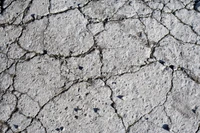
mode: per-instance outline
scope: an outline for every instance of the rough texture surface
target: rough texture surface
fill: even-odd
[[[200,0],[0,0],[0,133],[94,133],[200,133],[200,11]]]

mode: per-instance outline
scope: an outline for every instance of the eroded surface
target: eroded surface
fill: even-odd
[[[0,36],[0,132],[7,133],[14,133],[18,132],[27,133],[56,133],[60,132],[67,133],[95,133],[165,133],[169,132],[174,133],[200,133],[200,119],[199,115],[200,101],[200,13],[200,0],[0,0]]]

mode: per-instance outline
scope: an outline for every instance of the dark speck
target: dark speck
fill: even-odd
[[[184,69],[184,67],[181,67],[180,70],[183,71]]]
[[[89,92],[84,95],[88,96],[89,94]]]
[[[59,131],[60,131],[60,128],[57,128],[54,130]]]
[[[165,124],[161,127],[164,129],[168,131],[170,130],[168,124]]]
[[[108,18],[107,18],[105,19],[104,19],[103,24],[104,28],[107,22],[108,22]]]
[[[47,50],[43,50],[43,55],[47,54]]]
[[[194,113],[196,113],[197,107],[196,105],[194,109],[192,109],[193,114]]]
[[[191,112],[196,113],[196,110],[194,109],[191,110],[193,111]]]
[[[74,112],[75,110],[77,113],[78,109],[79,108],[74,108]]]
[[[19,126],[14,124],[13,126],[17,129]]]
[[[124,98],[123,97],[123,95],[118,95],[117,97],[120,99]]]
[[[112,82],[112,84],[116,84],[116,82]]]
[[[78,116],[75,116],[76,119],[78,119]]]
[[[34,20],[35,18],[35,14],[31,14],[31,16]]]
[[[145,120],[148,120],[150,118],[145,118]]]
[[[163,60],[159,60],[159,64],[160,62],[163,66],[165,62]]]
[[[170,69],[174,70],[174,65],[170,65],[169,68],[172,68]]]
[[[96,114],[99,110],[99,108],[93,108],[93,109]]]
[[[79,112],[77,111],[82,110],[78,107],[73,109],[75,110],[73,111]]]
[[[61,132],[64,128],[62,125],[60,128]]]
[[[142,37],[142,32],[138,32],[137,35],[138,37]]]
[[[83,70],[83,67],[81,66],[77,67],[80,69],[78,70]]]

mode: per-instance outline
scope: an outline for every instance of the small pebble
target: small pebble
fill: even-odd
[[[193,114],[194,113],[196,113],[197,108],[196,105],[194,109],[192,109]]]
[[[99,108],[93,108],[93,109],[96,114],[99,110]]]
[[[19,126],[14,124],[13,126],[14,126],[17,130]]]
[[[61,132],[64,128],[62,125],[60,128]]]
[[[59,131],[60,131],[60,128],[57,128],[54,130]]]
[[[78,119],[78,116],[75,116],[76,119]]]
[[[165,62],[162,60],[157,61],[162,64],[163,66]]]
[[[116,82],[112,82],[112,84],[116,84]]]
[[[123,97],[123,95],[118,95],[117,97],[120,99],[124,98]]]
[[[83,67],[81,66],[77,67],[80,69],[78,70],[83,70]]]
[[[181,67],[180,69],[181,71],[185,70],[184,67]]]
[[[78,107],[73,109],[75,110],[73,111],[79,112],[77,111],[82,110]]]
[[[78,112],[78,108],[74,108],[74,111]]]
[[[170,130],[168,124],[165,124],[161,127],[164,129],[168,131]]]
[[[172,68],[170,69],[174,70],[174,65],[170,65],[169,68]]]
[[[47,54],[47,50],[43,50],[43,55]]]
[[[35,14],[31,14],[31,16],[34,20],[35,18]]]

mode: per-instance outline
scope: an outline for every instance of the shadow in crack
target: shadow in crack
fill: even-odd
[[[4,9],[3,7],[4,3],[5,0],[0,0],[0,14],[2,14]]]

